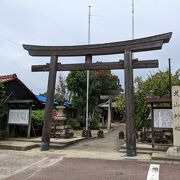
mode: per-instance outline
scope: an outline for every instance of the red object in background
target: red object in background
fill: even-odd
[[[55,120],[55,117],[57,117],[57,113],[55,112],[53,112],[52,115],[52,120]]]

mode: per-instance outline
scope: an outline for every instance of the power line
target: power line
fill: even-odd
[[[1,38],[11,43],[12,44],[22,48],[23,47],[19,44],[1,35],[0,36]]]
[[[0,35],[0,38],[5,40],[17,47],[20,48],[21,48],[22,51],[22,45],[17,43],[18,42],[13,42],[15,41],[11,40],[8,38],[4,36]],[[23,70],[24,70],[22,67],[17,64],[15,60],[14,61],[12,57],[11,60],[16,66],[20,71],[21,73],[22,71]],[[32,83],[28,76],[26,78],[29,82],[34,88],[35,89],[40,92],[39,90],[40,89],[36,87],[35,84]],[[8,51],[5,47],[1,46],[3,48],[7,55],[8,55]]]

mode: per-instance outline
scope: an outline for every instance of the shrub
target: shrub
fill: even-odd
[[[35,135],[41,135],[42,133],[43,124],[43,120],[44,110],[33,110],[32,112],[31,121],[32,119],[32,124],[34,128],[35,132],[36,130]]]
[[[80,129],[84,129],[86,125],[86,120],[85,118],[81,116],[81,117],[77,119],[72,119],[71,117],[68,121],[68,122],[74,130]],[[91,119],[88,120],[90,128],[91,129],[99,129],[99,120],[96,118],[92,118],[94,119],[89,120]]]
[[[99,129],[99,120],[96,118],[92,118],[90,121],[90,129]]]
[[[80,123],[78,119],[69,119],[68,122],[70,126],[71,124],[71,127],[75,130],[80,129],[81,125],[80,127]]]
[[[81,115],[78,119],[78,120],[80,124],[81,129],[83,129],[86,125],[86,119],[82,116]]]

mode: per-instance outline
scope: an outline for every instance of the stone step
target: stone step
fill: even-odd
[[[158,151],[146,150],[137,149],[137,154],[151,154],[155,152],[159,152]],[[120,149],[119,152],[122,153],[126,153],[127,152],[126,149]]]
[[[0,141],[0,149],[15,150],[21,151],[25,151],[35,148],[39,146],[37,143],[28,142],[12,141]]]
[[[165,152],[154,152],[152,155],[151,159],[154,160],[160,161],[158,160],[165,161],[176,161],[180,163],[180,157],[175,156],[177,157],[173,156],[167,156],[167,153]]]
[[[154,149],[150,144],[138,143],[136,145],[137,151],[139,150],[150,151],[154,151],[152,152],[157,151],[161,151],[166,152],[168,148],[169,147],[172,145],[161,145],[157,144],[159,145],[155,145]],[[123,145],[122,145],[120,149],[126,149],[126,144],[125,144]]]
[[[41,144],[40,142],[36,143],[29,142],[19,141],[0,141],[0,149],[13,150],[21,151],[25,151],[35,148],[39,147],[40,149],[40,144]],[[80,139],[76,140],[62,143],[55,142],[51,142],[50,144],[50,148],[59,149],[61,149],[73,144],[79,141],[81,141],[84,139]]]

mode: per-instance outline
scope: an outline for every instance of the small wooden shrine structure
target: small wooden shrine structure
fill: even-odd
[[[9,136],[9,130],[10,126],[27,126],[28,128],[27,133],[27,137],[30,137],[31,127],[31,110],[36,108],[37,109],[43,109],[44,107],[37,98],[17,76],[16,74],[11,74],[13,75],[6,75],[0,76],[0,82],[4,83],[5,97],[5,103],[7,107],[8,111],[7,118],[7,136]]]

